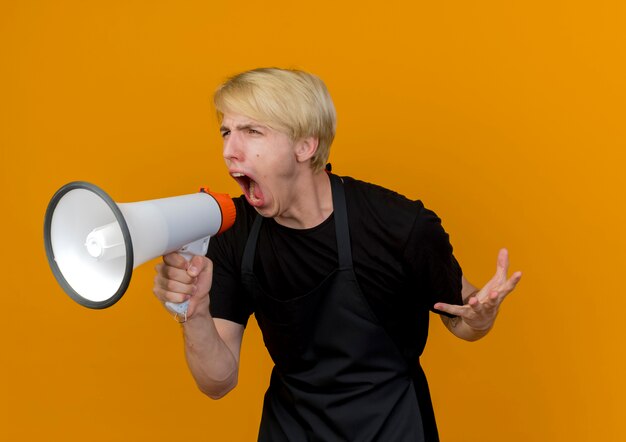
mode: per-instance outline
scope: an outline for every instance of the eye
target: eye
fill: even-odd
[[[230,131],[228,130],[223,130],[225,131],[221,131],[221,135],[224,139],[225,138],[230,134]]]
[[[249,128],[248,131],[249,134],[253,134],[258,135],[262,133],[257,130],[252,128]]]

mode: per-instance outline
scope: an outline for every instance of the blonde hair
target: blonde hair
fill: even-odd
[[[293,141],[308,137],[318,138],[318,147],[311,161],[312,168],[317,171],[323,169],[327,161],[336,128],[336,112],[330,95],[322,80],[307,72],[274,68],[260,68],[241,73],[230,78],[215,91],[214,100],[220,125],[226,112],[241,114],[267,125],[273,129],[286,133]]]

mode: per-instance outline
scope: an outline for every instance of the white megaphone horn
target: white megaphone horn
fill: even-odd
[[[78,303],[88,308],[99,309],[110,307],[122,297],[129,285],[133,269],[147,261],[177,250],[188,260],[193,256],[206,254],[210,237],[222,232],[233,225],[236,215],[234,203],[228,195],[214,193],[202,188],[199,193],[153,200],[117,204],[100,188],[90,183],[77,181],[66,184],[57,191],[50,201],[46,211],[44,225],[44,241],[49,264],[56,279],[65,292]],[[178,314],[186,314],[188,301],[180,304],[166,303],[168,308]]]

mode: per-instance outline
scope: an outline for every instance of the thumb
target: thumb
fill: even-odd
[[[204,270],[206,266],[206,262],[208,259],[202,256],[196,255],[189,261],[187,269],[187,273],[192,277],[196,277]]]
[[[213,264],[211,260],[204,256],[195,256],[190,260],[187,272],[191,277],[195,278],[196,293],[203,294],[208,293],[212,284],[212,278]]]

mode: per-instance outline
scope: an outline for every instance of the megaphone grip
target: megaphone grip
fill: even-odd
[[[206,255],[210,238],[208,236],[185,245],[178,250],[178,253],[182,256],[189,262],[194,256],[198,255],[202,256]],[[185,319],[178,322],[184,322],[186,319],[189,301],[185,301],[181,303],[166,302],[165,305],[169,310],[178,315],[183,315]]]
[[[189,301],[185,301],[181,303],[166,302],[165,305],[169,310],[177,314],[184,315],[186,316],[189,304]]]

